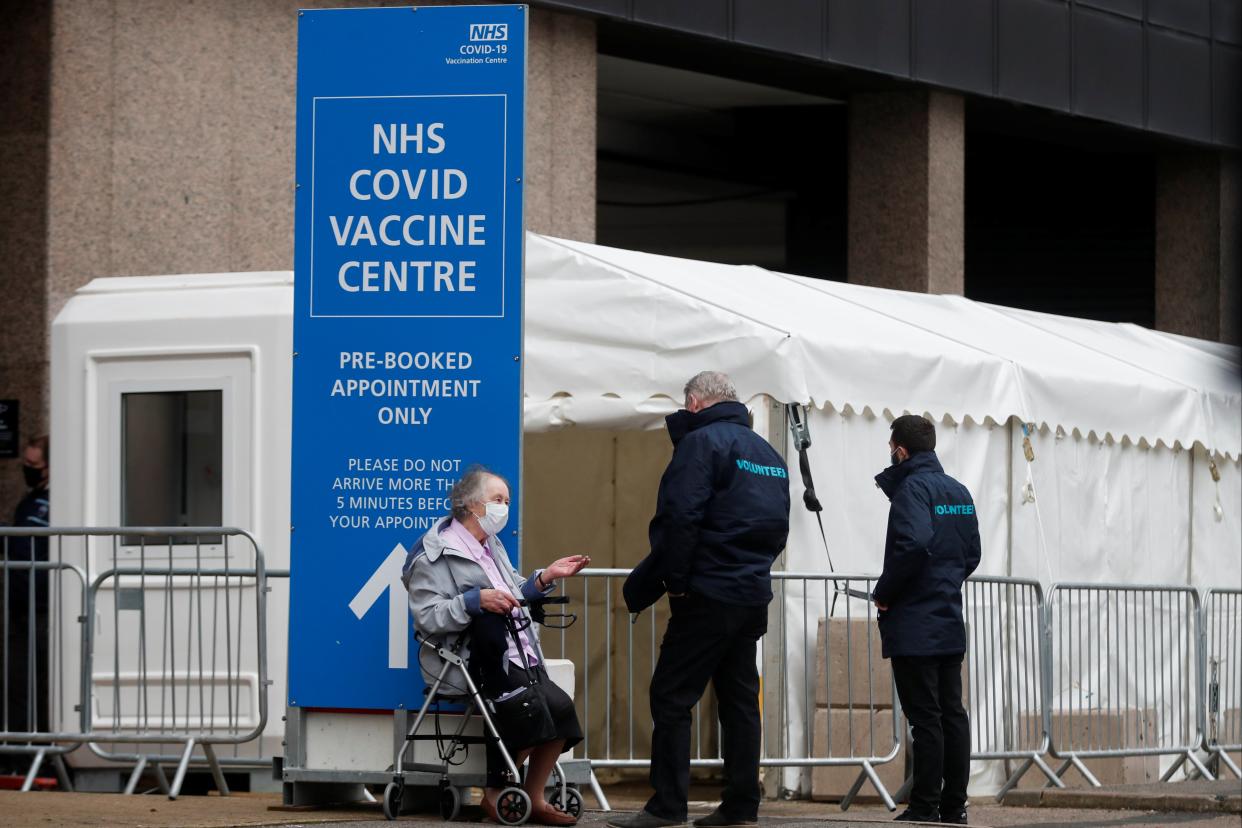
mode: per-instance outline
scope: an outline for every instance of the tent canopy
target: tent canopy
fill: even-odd
[[[1236,459],[1242,449],[1242,385],[1239,348],[1154,332],[1135,325],[1097,322],[1000,307],[953,296],[910,293],[788,275],[749,266],[730,266],[609,248],[530,233],[526,253],[527,428],[538,430],[573,424],[601,427],[653,426],[680,402],[684,380],[700,370],[717,367],[730,373],[743,400],[766,394],[781,402],[798,402],[823,408],[900,412],[914,410],[960,422],[1005,422],[1012,416],[1040,426],[1142,444],[1205,448]]]

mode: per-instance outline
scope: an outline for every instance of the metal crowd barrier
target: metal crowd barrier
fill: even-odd
[[[1198,593],[1190,587],[1074,584],[1054,585],[1049,600],[1036,580],[982,576],[969,579],[962,592],[968,637],[963,693],[972,719],[972,760],[1020,760],[997,795],[998,801],[1034,767],[1056,788],[1072,766],[1093,786],[1101,785],[1086,760],[1167,755],[1179,758],[1161,778],[1166,781],[1186,762],[1211,778],[1195,751],[1206,747],[1234,767],[1224,750],[1235,750],[1242,735],[1242,716],[1231,715],[1232,705],[1242,708],[1242,673],[1225,673],[1224,664],[1240,664],[1242,591],[1222,591],[1209,595],[1206,650],[1198,647],[1201,617]],[[859,767],[859,775],[841,805],[846,809],[868,780],[891,808],[892,799],[875,769],[899,756],[903,728],[895,702],[892,729],[875,725],[884,707],[872,645],[876,632],[872,605],[848,594],[870,594],[875,576],[773,573],[775,596],[768,633],[760,642],[764,698],[764,767]],[[579,663],[577,696],[587,727],[582,750],[596,768],[648,768],[650,761],[647,730],[635,731],[635,722],[649,721],[646,694],[659,650],[658,633],[668,615],[665,603],[631,620],[618,591],[629,569],[588,569],[564,586],[584,617],[579,632],[553,633],[548,647]],[[719,733],[708,694],[694,711],[691,766],[720,767]],[[863,731],[834,739],[830,714],[827,733],[817,733],[814,717],[826,694],[829,706],[845,692],[844,709],[868,712]],[[1215,680],[1218,741],[1205,745],[1202,654],[1217,652]],[[833,652],[834,636],[814,629],[821,614],[866,623],[865,641],[846,635],[844,656]],[[823,648],[824,675],[816,677],[817,648]],[[1055,771],[1044,759],[1048,754],[1063,761]]]
[[[2,529],[0,534],[7,542],[44,540],[57,560],[35,565],[61,574],[72,572],[78,579],[81,607],[73,614],[55,604],[71,591],[63,588],[51,592],[47,636],[58,659],[47,680],[61,689],[51,718],[32,731],[16,732],[0,732],[0,753],[38,751],[27,778],[28,788],[42,759],[51,755],[67,788],[62,756],[85,744],[101,759],[134,764],[124,792],[133,793],[144,771],[150,767],[161,790],[176,799],[198,748],[220,794],[228,794],[224,766],[270,767],[270,758],[242,751],[264,732],[268,714],[267,621],[268,575],[260,548],[245,530],[219,527],[115,527],[97,528]],[[66,712],[64,692],[77,672],[72,693],[79,719],[76,730],[54,725]],[[39,681],[39,659],[27,661],[28,683]],[[71,619],[80,624],[80,634],[67,635],[65,628]],[[165,763],[177,766],[171,784],[164,771]],[[6,557],[6,571],[22,566]],[[63,562],[71,556],[83,564],[79,567]]]
[[[88,614],[92,619],[84,668],[92,683],[88,721],[92,750],[105,759],[135,763],[125,793],[133,793],[145,769],[151,766],[160,789],[173,798],[178,795],[196,747],[201,749],[219,792],[228,793],[222,765],[262,765],[262,756],[242,756],[236,748],[256,741],[265,728],[268,714],[266,635],[267,576],[259,546],[249,534],[238,529],[195,528],[191,529],[129,529],[113,537],[105,569],[93,578],[88,595]],[[141,745],[149,749],[116,754],[102,745]],[[170,785],[161,766],[174,762],[177,770]],[[233,756],[218,756],[217,748],[232,749]],[[178,745],[176,754],[163,752]]]
[[[878,576],[784,572],[772,574],[779,621],[775,637],[770,630],[762,642],[765,685],[771,672],[777,673],[779,708],[773,722],[781,737],[775,754],[765,756],[767,766],[813,768],[859,768],[858,774],[839,804],[847,811],[868,780],[890,811],[897,807],[876,768],[896,761],[902,747],[900,715],[891,674],[881,656],[874,605],[860,596],[870,596]],[[784,668],[791,648],[801,649],[801,674]],[[791,601],[802,621],[792,629],[787,619]],[[791,720],[801,712],[802,738],[796,738]],[[824,719],[823,744],[819,744],[818,718]],[[841,621],[843,632],[834,635],[833,620]],[[768,657],[768,650],[775,645],[776,659]],[[821,631],[819,621],[821,614],[828,620]],[[820,663],[824,666],[821,693]],[[856,622],[863,624],[860,636]]]
[[[75,699],[79,698],[79,687],[66,688],[72,676],[66,669],[66,619],[75,625],[68,636],[75,644],[82,636],[78,629],[85,620],[86,578],[82,570],[64,561],[61,544],[49,544],[49,536],[0,526],[0,757],[15,757],[19,766],[29,756],[21,791],[30,791],[45,761],[50,760],[62,789],[73,790],[63,756],[79,747],[82,740],[62,739],[65,735],[52,726],[54,710],[63,710],[67,692]]]
[[[1201,724],[1210,768],[1219,775],[1219,766],[1224,765],[1237,777],[1242,778],[1242,771],[1229,755],[1230,752],[1242,752],[1242,589],[1213,589],[1208,592],[1204,600],[1203,645],[1207,702],[1204,706],[1205,719]]]
[[[1190,587],[1070,583],[1053,585],[1047,611],[1052,660],[1048,709],[1051,755],[1064,761],[1055,773],[1059,778],[1072,766],[1095,788],[1102,784],[1083,759],[1095,759],[1172,755],[1178,758],[1160,779],[1165,782],[1183,765],[1189,761],[1205,778],[1213,778],[1195,753],[1202,745],[1202,671],[1200,643],[1200,602],[1198,593]]]
[[[859,768],[857,777],[841,804],[846,810],[868,780],[887,806],[896,807],[876,768],[897,758],[901,745],[890,677],[879,687],[878,640],[871,603],[847,596],[846,589],[869,594],[875,578],[867,576],[787,572],[773,574],[775,596],[768,631],[759,644],[763,693],[764,744],[760,764],[768,768]],[[565,589],[582,620],[573,629],[543,634],[546,653],[578,661],[576,697],[586,727],[582,751],[595,768],[647,768],[650,764],[649,730],[636,731],[635,722],[650,721],[647,692],[659,649],[657,634],[667,617],[666,601],[631,620],[619,592],[629,569],[588,569],[565,581]],[[691,766],[721,768],[720,733],[709,692],[693,711]],[[817,744],[815,723],[817,647],[823,647],[824,662],[845,670],[825,669],[828,700],[839,692],[832,682],[843,683],[846,701],[844,726],[834,729],[832,713],[826,714],[824,744]],[[835,601],[838,615],[849,626],[853,620],[865,621],[864,642],[856,642],[853,634],[845,635],[844,654],[833,646],[833,635],[827,633],[819,643],[818,619]],[[796,606],[801,609],[801,623],[790,622],[784,608]],[[789,664],[788,654],[801,652],[801,663]],[[614,641],[621,664],[613,665]],[[621,707],[624,717],[613,717],[615,707]],[[879,705],[882,693],[890,701]],[[794,711],[802,712],[799,725]]]
[[[104,760],[133,763],[126,791],[133,792],[147,767],[169,797],[177,797],[191,763],[205,762],[222,794],[228,792],[222,768],[268,766],[258,745],[268,717],[267,602],[269,572],[254,538],[242,530],[210,527],[72,529],[0,528],[0,756],[31,756],[22,790],[30,789],[42,764],[51,762],[64,788],[70,788],[64,757],[84,745]],[[1022,761],[1001,790],[1001,796],[1035,766],[1056,786],[1072,766],[1092,785],[1101,785],[1084,760],[1167,755],[1177,756],[1164,781],[1188,762],[1207,779],[1213,776],[1196,752],[1242,776],[1228,752],[1242,750],[1242,590],[1209,590],[1203,603],[1190,587],[1054,584],[1046,599],[1037,581],[979,576],[967,582],[963,596],[968,635],[965,690],[972,719],[972,759]],[[768,632],[760,641],[764,768],[859,769],[841,807],[846,810],[868,780],[889,808],[896,807],[877,769],[899,758],[904,730],[892,682],[878,655],[878,632],[869,595],[875,576],[775,572]],[[545,650],[578,661],[576,697],[586,728],[581,750],[596,768],[647,768],[650,764],[649,730],[634,725],[650,719],[646,694],[659,650],[658,633],[668,615],[665,601],[635,619],[626,612],[619,589],[629,569],[589,569],[564,582],[582,622],[567,630],[545,630]],[[710,691],[693,713],[692,766],[721,767],[720,736]],[[1063,761],[1054,772],[1041,757],[1049,754]],[[162,765],[177,766],[170,783]]]
[[[1011,772],[996,797],[999,802],[1032,767],[1038,768],[1053,785],[1064,788],[1064,784],[1042,758],[1048,751],[1050,726],[1045,698],[1045,677],[1049,655],[1044,628],[1044,593],[1038,581],[1004,577],[974,576],[963,587],[963,612],[968,634],[964,691],[971,720],[972,760],[1023,760],[1016,771]]]

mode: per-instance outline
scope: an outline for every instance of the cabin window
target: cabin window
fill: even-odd
[[[122,446],[121,517],[124,526],[221,526],[223,507],[223,393],[219,389],[128,393],[121,394]],[[125,545],[156,544],[159,539],[127,536]],[[222,538],[203,536],[199,543],[218,544]]]

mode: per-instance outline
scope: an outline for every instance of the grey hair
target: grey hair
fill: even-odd
[[[481,465],[472,465],[453,486],[450,492],[451,513],[453,518],[462,521],[470,514],[469,506],[482,501],[484,497],[484,489],[489,478],[496,478],[508,485],[508,481],[502,476]]]
[[[688,397],[691,393],[704,404],[711,404],[723,401],[737,401],[736,389],[727,374],[717,371],[703,371],[691,378],[684,387],[684,395]]]

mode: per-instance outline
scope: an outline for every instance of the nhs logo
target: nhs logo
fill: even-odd
[[[507,40],[508,32],[508,23],[488,23],[486,24],[470,24],[469,29],[469,38],[471,42],[480,41],[502,41]]]

